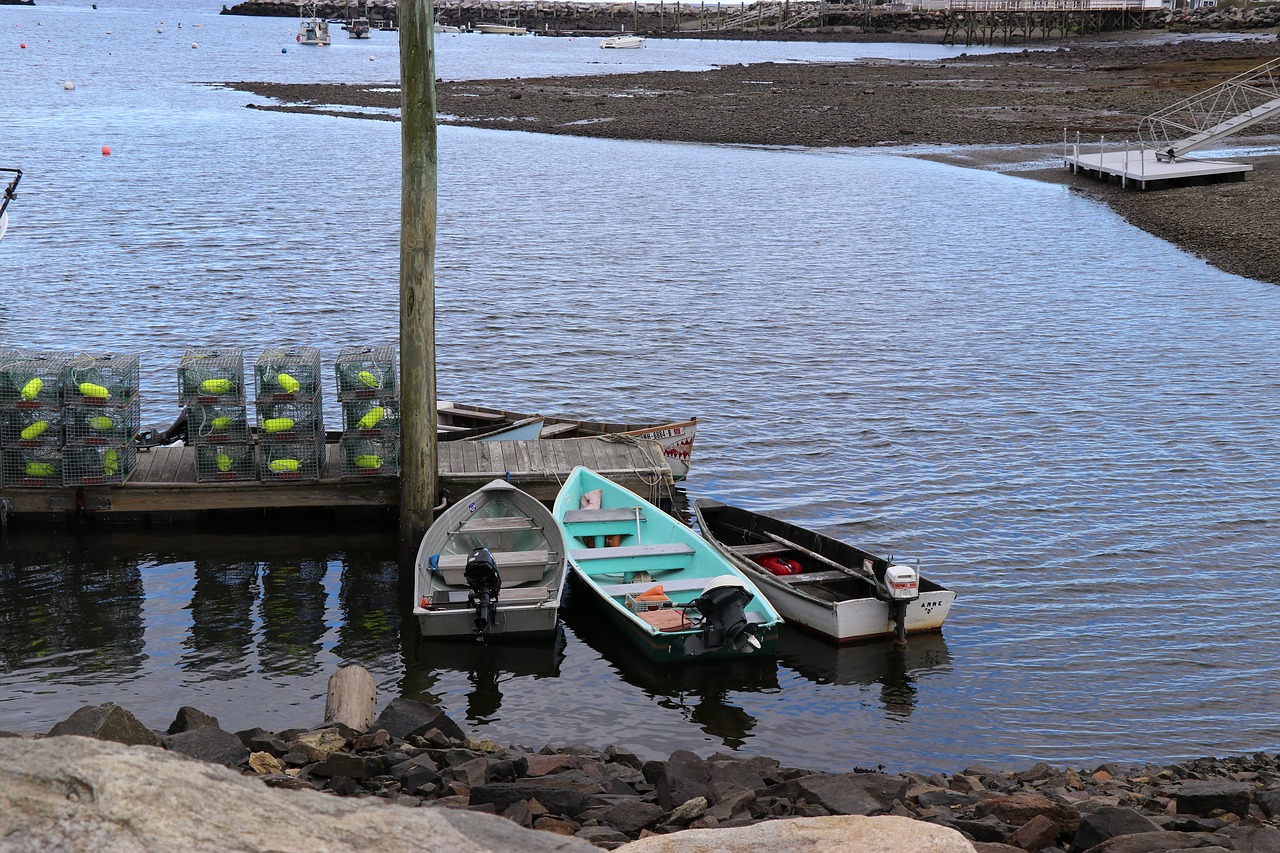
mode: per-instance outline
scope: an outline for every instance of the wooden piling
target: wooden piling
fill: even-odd
[[[432,510],[437,502],[437,446],[436,377],[434,353],[434,262],[437,212],[437,143],[434,81],[433,0],[408,0],[399,5],[400,18],[402,171],[400,274],[401,425],[402,435],[400,522],[401,552],[411,554],[432,520]]]
[[[341,723],[359,732],[366,732],[373,722],[376,705],[376,685],[370,672],[360,666],[350,665],[342,668],[328,680],[324,720],[326,724],[336,722]]]

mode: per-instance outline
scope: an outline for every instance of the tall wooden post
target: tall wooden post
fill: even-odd
[[[401,81],[402,178],[400,264],[400,339],[402,464],[400,518],[401,554],[412,553],[431,521],[437,488],[437,425],[434,338],[434,261],[436,232],[437,148],[432,0],[401,0],[398,5]]]

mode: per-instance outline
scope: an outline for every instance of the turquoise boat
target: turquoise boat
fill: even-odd
[[[561,488],[552,512],[563,529],[571,572],[604,609],[616,626],[654,661],[677,661],[771,655],[777,650],[778,627],[783,619],[747,576],[694,531],[643,498],[585,467],[576,467]]]

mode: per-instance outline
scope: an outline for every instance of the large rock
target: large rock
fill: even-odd
[[[1071,849],[1075,853],[1094,847],[1111,838],[1126,835],[1161,831],[1162,827],[1150,818],[1135,810],[1125,807],[1104,807],[1081,816]]]
[[[477,786],[470,789],[469,804],[473,806],[493,804],[497,813],[501,813],[517,801],[538,800],[551,814],[573,817],[589,808],[606,804],[607,801],[566,786],[518,782],[514,783],[495,783]]]
[[[1251,786],[1243,782],[1219,779],[1193,780],[1185,783],[1173,794],[1177,804],[1177,813],[1181,815],[1212,816],[1214,812],[1229,812],[1241,817],[1247,816],[1250,800]]]
[[[857,773],[835,774],[818,773],[804,776],[770,787],[765,794],[782,797],[795,801],[803,797],[808,803],[818,805],[835,815],[861,815],[866,816],[882,814],[904,797],[908,784],[905,778],[876,773]]]
[[[160,740],[155,733],[148,729],[128,711],[114,703],[109,702],[98,706],[82,706],[67,719],[54,725],[47,736],[79,735],[129,745],[160,746]]]
[[[437,729],[447,737],[460,741],[466,741],[466,733],[438,707],[403,697],[398,697],[390,702],[370,728],[371,731],[381,728],[396,738],[405,739],[415,735],[424,735],[432,729]]]
[[[296,853],[474,853],[518,850],[533,853],[596,853],[596,848],[584,841],[526,830],[502,818],[451,809],[405,809],[372,798],[346,799],[309,791],[275,790],[223,767],[195,762],[158,749],[128,746],[78,737],[0,740],[0,833],[6,853],[95,850],[129,853],[161,850],[178,852],[203,850],[272,851]]]
[[[710,771],[705,761],[695,753],[687,750],[677,750],[669,757],[655,783],[657,801],[662,808],[669,810],[697,797],[703,797],[714,803],[715,795],[711,785]]]
[[[203,725],[198,727],[165,736],[161,741],[164,748],[200,760],[236,768],[248,759],[250,752],[237,736],[216,726]]]
[[[773,853],[810,853],[814,851],[849,851],[853,853],[976,853],[973,845],[955,830],[903,817],[831,816],[770,821],[746,827],[687,830],[665,835],[655,835],[617,847],[618,853],[757,853],[763,849]]]

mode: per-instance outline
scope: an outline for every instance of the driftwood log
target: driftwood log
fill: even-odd
[[[376,703],[376,686],[371,673],[362,667],[352,665],[343,667],[329,679],[328,684],[324,719],[325,723],[339,722],[359,732],[365,732],[373,722]]]

